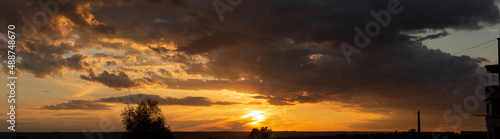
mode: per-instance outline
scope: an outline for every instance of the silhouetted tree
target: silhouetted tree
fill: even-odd
[[[408,132],[411,133],[415,133],[417,130],[413,128],[411,129],[409,129]]]
[[[169,139],[173,138],[171,134],[170,127],[166,127],[165,123],[165,119],[161,112],[161,110],[158,106],[158,100],[147,99],[139,102],[137,108],[129,105],[123,110],[121,114],[123,123],[126,129],[125,136],[131,139],[148,139],[153,138],[157,139],[158,138]]]
[[[260,131],[256,128],[253,128],[251,132],[247,138],[248,139],[270,139],[272,138],[272,134],[273,134],[272,130],[267,128],[268,127],[262,127]]]
[[[257,137],[259,133],[259,129],[255,128],[254,127],[249,135],[251,137]]]

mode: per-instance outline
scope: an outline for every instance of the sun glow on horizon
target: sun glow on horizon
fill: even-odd
[[[254,125],[259,123],[260,122],[264,121],[265,117],[263,114],[265,113],[262,111],[252,111],[246,115],[243,116],[243,118],[253,118],[251,119],[255,121],[250,123],[250,124]]]

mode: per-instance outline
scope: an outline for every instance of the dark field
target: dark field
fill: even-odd
[[[486,132],[462,132],[461,134],[450,132],[434,133],[430,132],[416,133],[408,133],[404,132],[395,134],[391,132],[274,132],[273,137],[276,139],[367,139],[371,138],[376,139],[421,139],[433,139],[433,136],[443,139],[447,136],[448,139],[486,139]],[[122,133],[120,132],[102,133],[102,138],[96,135],[100,133],[86,134],[79,132],[44,133],[22,133],[24,132],[12,133],[2,132],[0,135],[0,139],[14,139],[12,138],[21,139],[122,139]],[[175,139],[245,139],[249,132],[173,132]]]

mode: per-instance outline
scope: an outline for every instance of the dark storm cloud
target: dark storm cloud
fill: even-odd
[[[138,79],[133,80],[128,77],[128,75],[123,72],[118,73],[118,75],[117,75],[113,73],[110,74],[109,72],[105,71],[101,72],[103,73],[97,75],[93,72],[87,75],[80,75],[80,78],[84,80],[101,83],[111,88],[119,89],[124,88],[131,88],[135,87],[140,86],[140,80]]]
[[[206,37],[199,37],[194,39],[192,43],[178,49],[190,52],[203,52],[214,47],[239,47],[236,45],[226,45],[231,42],[238,42],[242,40],[247,40],[249,36],[253,38],[263,38],[275,41],[279,38],[291,38],[297,42],[310,41],[322,42],[335,40],[348,42],[352,44],[352,39],[355,34],[353,27],[358,26],[363,30],[365,24],[370,21],[376,21],[374,17],[370,14],[370,10],[377,12],[381,10],[386,10],[388,1],[369,1],[365,0],[355,1],[349,1],[346,0],[342,1],[248,1],[238,6],[236,12],[225,12],[226,19],[222,22],[218,21],[217,15],[213,13],[200,14],[193,18],[205,21],[193,20],[185,24],[187,29],[199,27],[199,24],[204,24],[204,30],[197,33]],[[480,28],[483,25],[492,25],[499,21],[498,10],[491,0],[474,1],[462,0],[452,0],[434,1],[430,0],[414,1],[400,0],[403,10],[400,14],[392,15],[390,24],[386,27],[382,29],[382,33],[377,38],[381,41],[395,41],[406,38],[399,35],[399,31],[406,30],[435,29],[442,29],[447,28],[471,30]],[[211,32],[207,35],[202,32]],[[211,20],[210,16],[215,18],[215,20]],[[194,44],[200,42],[200,46]],[[201,42],[211,42],[213,43],[201,43]],[[254,45],[254,47],[259,47],[259,45]],[[214,42],[222,44],[213,44]],[[210,45],[201,47],[201,45]],[[258,11],[255,7],[259,7]]]
[[[41,107],[41,109],[52,110],[105,110],[110,108],[111,106],[105,104],[93,102],[94,101],[80,100],[71,100],[69,101],[64,103],[60,103],[49,105],[45,105]]]
[[[411,41],[412,37],[399,33],[403,31],[415,31],[429,29],[446,29],[469,30],[478,29],[486,25],[493,25],[499,21],[498,10],[491,0],[487,1],[446,0],[442,1],[423,0],[425,1],[401,1],[401,5],[404,9],[400,14],[392,15],[391,21],[372,42],[361,54],[352,55],[354,63],[345,65],[345,60],[337,44],[342,41],[352,44],[355,34],[353,27],[358,26],[363,29],[365,24],[370,21],[377,21],[370,14],[370,10],[378,11],[387,9],[387,1],[288,1],[284,3],[280,1],[252,1],[239,5],[235,11],[225,13],[226,20],[209,22],[213,27],[210,34],[203,37],[195,38],[188,45],[180,46],[179,51],[184,51],[188,55],[168,57],[164,60],[186,63],[185,69],[188,73],[206,75],[230,80],[228,86],[241,78],[246,78],[248,87],[244,89],[251,88],[259,94],[277,96],[273,100],[267,98],[271,104],[285,104],[296,101],[318,102],[328,100],[346,102],[357,95],[375,95],[384,93],[384,97],[407,100],[406,96],[413,94],[423,95],[438,93],[429,98],[434,100],[436,96],[445,97],[445,101],[438,101],[430,103],[414,102],[427,106],[445,104],[463,99],[464,95],[473,90],[464,86],[475,86],[475,71],[479,63],[486,60],[467,57],[457,57],[438,50],[432,50],[423,46],[419,42]],[[330,94],[335,91],[368,80],[435,59],[443,58],[447,58],[397,75],[393,77],[347,91]],[[188,59],[189,55],[205,55],[210,60],[206,63],[193,63]],[[404,86],[397,91],[386,93],[387,88],[395,88],[415,79],[420,79],[418,86]],[[450,94],[440,86],[447,84],[462,87],[458,93]],[[446,32],[427,36],[421,39],[430,39],[445,36]],[[401,106],[391,102],[380,105],[395,107]],[[226,27],[219,30],[212,30],[220,24]],[[311,55],[320,55],[315,59],[311,59]],[[209,89],[214,86],[206,85],[204,89]],[[187,80],[191,86],[193,89],[195,84]],[[309,96],[300,96],[306,91]],[[259,6],[259,10],[252,8]]]

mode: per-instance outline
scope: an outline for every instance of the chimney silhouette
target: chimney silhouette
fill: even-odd
[[[419,134],[421,132],[420,119],[420,111],[417,112],[418,116],[418,130],[417,128]]]

